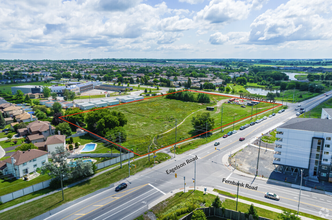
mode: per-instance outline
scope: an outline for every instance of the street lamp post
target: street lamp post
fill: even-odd
[[[259,161],[260,153],[261,139],[263,135],[263,133],[260,139],[259,146],[258,156],[257,161],[256,172],[256,176],[258,176]]]
[[[59,172],[61,172],[60,177],[61,177],[60,180],[61,178],[61,182],[62,196],[62,201],[64,201],[64,197],[63,184],[63,177],[62,170]]]
[[[300,189],[298,202],[298,206],[297,217],[299,214],[299,209],[300,205],[301,193],[302,186],[303,174],[303,169],[301,169],[301,178]]]

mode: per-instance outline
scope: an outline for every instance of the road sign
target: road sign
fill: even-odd
[[[153,158],[156,158],[158,156],[153,156]]]
[[[177,174],[175,172],[175,178],[177,178]]]

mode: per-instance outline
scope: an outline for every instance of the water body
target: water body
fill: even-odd
[[[272,93],[276,93],[276,92],[280,93],[280,90],[271,90],[260,88],[251,87],[247,87],[246,89],[249,93],[254,94],[262,95],[266,96],[269,92]]]
[[[284,72],[285,74],[289,76],[289,80],[297,80],[295,77],[295,75],[305,75],[307,74],[299,73],[294,73]]]

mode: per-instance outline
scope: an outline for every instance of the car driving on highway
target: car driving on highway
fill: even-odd
[[[244,137],[240,137],[239,140],[240,141],[242,141],[246,139]]]
[[[273,199],[279,201],[280,199],[280,198],[277,194],[269,192],[266,192],[265,194],[265,198],[268,198]]]
[[[220,143],[221,142],[216,142],[215,141],[214,146],[218,146]]]
[[[127,187],[127,184],[126,183],[122,183],[116,187],[115,190],[115,191],[119,191]]]

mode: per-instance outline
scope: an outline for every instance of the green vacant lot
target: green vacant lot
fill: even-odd
[[[112,109],[124,113],[129,123],[124,127],[127,133],[127,141],[121,144],[128,149],[132,149],[140,154],[144,154],[148,152],[148,147],[152,151],[175,143],[175,124],[177,123],[176,142],[186,139],[195,135],[193,127],[191,123],[192,117],[196,116],[199,113],[209,112],[215,120],[215,124],[214,128],[221,127],[221,106],[223,106],[223,125],[239,120],[250,115],[256,113],[256,107],[258,112],[272,108],[272,104],[266,103],[262,103],[252,108],[248,106],[242,109],[241,105],[231,104],[222,104],[222,102],[227,102],[228,97],[214,95],[210,95],[211,103],[209,104],[204,104],[192,102],[188,102],[160,97],[148,99],[140,102],[126,104],[114,107]],[[209,111],[206,110],[206,106],[215,106],[215,111]],[[201,133],[205,132],[206,130],[205,126],[201,129]]]

